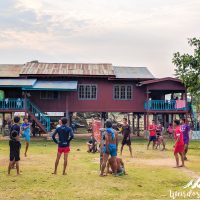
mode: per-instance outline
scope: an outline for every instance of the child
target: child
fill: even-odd
[[[23,120],[24,122],[21,127],[21,128],[23,132],[22,136],[25,138],[26,145],[25,149],[25,153],[24,154],[26,158],[27,156],[27,152],[29,147],[30,139],[30,125],[28,121],[28,118],[25,117]]]
[[[121,156],[122,154],[122,153],[124,145],[127,145],[129,148],[130,153],[131,157],[133,157],[131,143],[131,136],[130,138],[131,131],[130,124],[129,126],[127,118],[123,118],[122,134],[123,136],[122,144],[121,149]]]
[[[121,175],[127,175],[126,171],[125,173],[125,168],[124,163],[121,158],[116,157],[117,167],[117,175],[123,176]],[[113,171],[113,164],[111,158],[109,158],[107,164],[107,170],[106,175],[109,173],[111,173],[112,175]],[[111,171],[110,169],[111,167]]]
[[[10,139],[11,137],[11,133],[14,131],[16,131],[18,136],[20,136],[21,131],[20,128],[19,121],[20,123],[20,117],[16,116],[14,118],[14,124],[11,126],[10,131]]]
[[[173,136],[173,127],[172,123],[170,123],[167,129],[167,131],[169,135],[170,138],[174,137]]]
[[[90,153],[91,152],[95,153],[97,150],[97,142],[93,135],[91,135],[90,140],[87,142],[88,150],[87,152]]]
[[[174,129],[175,127],[174,135],[175,141],[174,150],[174,154],[176,161],[176,165],[177,169],[179,167],[184,167],[184,145],[183,134],[181,130],[180,123],[180,121],[178,120],[174,120]],[[182,163],[182,165],[179,165],[179,158],[178,154],[180,155]]]
[[[157,149],[159,147],[160,148],[161,143],[163,147],[162,151],[165,150],[165,143],[163,135],[162,136],[163,131],[163,127],[161,123],[159,123],[159,124],[156,128],[156,145],[155,149]]]
[[[190,126],[187,124],[186,119],[182,118],[184,119],[181,119],[181,130],[183,133],[184,147],[184,160],[187,160],[186,153],[187,155],[189,144],[189,138]]]
[[[55,163],[55,168],[53,174],[57,175],[57,169],[61,155],[64,153],[64,162],[63,175],[66,175],[65,171],[66,171],[68,156],[69,151],[70,153],[70,142],[74,137],[73,132],[71,128],[67,126],[67,117],[66,119],[65,117],[61,119],[62,123],[62,126],[57,128],[53,134],[52,137],[53,141],[57,144],[58,144],[58,150],[57,157]],[[56,136],[58,134],[58,139],[57,141]]]
[[[19,167],[20,153],[21,144],[19,140],[19,136],[17,131],[13,130],[11,134],[11,137],[9,142],[10,150],[10,160],[8,168],[8,175],[10,175],[10,172],[14,165],[16,164],[17,175],[20,175]]]

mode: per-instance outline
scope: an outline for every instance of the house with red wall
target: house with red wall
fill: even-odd
[[[146,130],[151,116],[161,116],[164,123],[170,123],[175,115],[188,115],[187,97],[187,93],[186,89],[180,80],[171,77],[161,78],[155,78],[146,67],[135,67],[117,66],[107,63],[41,63],[37,61],[33,61],[22,65],[0,65],[0,113],[5,114],[5,113],[24,112],[29,114],[32,119],[34,119],[40,128],[45,131],[50,131],[51,113],[61,113],[65,116],[70,117],[73,112],[99,112],[103,113],[116,112],[131,113],[133,121],[136,119],[139,126],[139,120],[143,119],[144,126]],[[174,94],[180,94],[178,99]],[[167,94],[170,98],[166,99]]]

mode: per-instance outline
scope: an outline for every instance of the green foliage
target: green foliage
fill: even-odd
[[[188,54],[183,54],[182,56],[180,52],[175,53],[172,61],[173,63],[176,67],[175,71],[176,75],[176,77],[180,79],[188,89],[188,91],[191,95],[193,98],[193,100],[199,102],[200,100],[200,39],[194,38],[190,38],[192,39],[188,39],[188,44],[194,49],[192,55]]]

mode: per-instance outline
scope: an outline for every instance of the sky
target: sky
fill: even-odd
[[[155,77],[160,77],[173,76],[174,72],[174,66],[172,63],[173,53],[178,51],[182,53],[192,51],[187,43],[187,38],[196,37],[200,37],[200,0],[56,0],[0,0],[0,64],[23,64],[32,60],[37,60],[41,62],[85,63],[111,63],[116,66],[148,67]]]

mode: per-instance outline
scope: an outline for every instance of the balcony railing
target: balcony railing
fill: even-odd
[[[3,100],[0,100],[0,110],[24,110],[25,108],[25,103],[24,99],[20,98],[16,99],[11,98],[7,98]]]
[[[144,106],[145,108],[145,110],[166,111],[184,111],[188,109],[187,102],[186,104],[185,100],[148,100],[150,101],[146,101]]]

